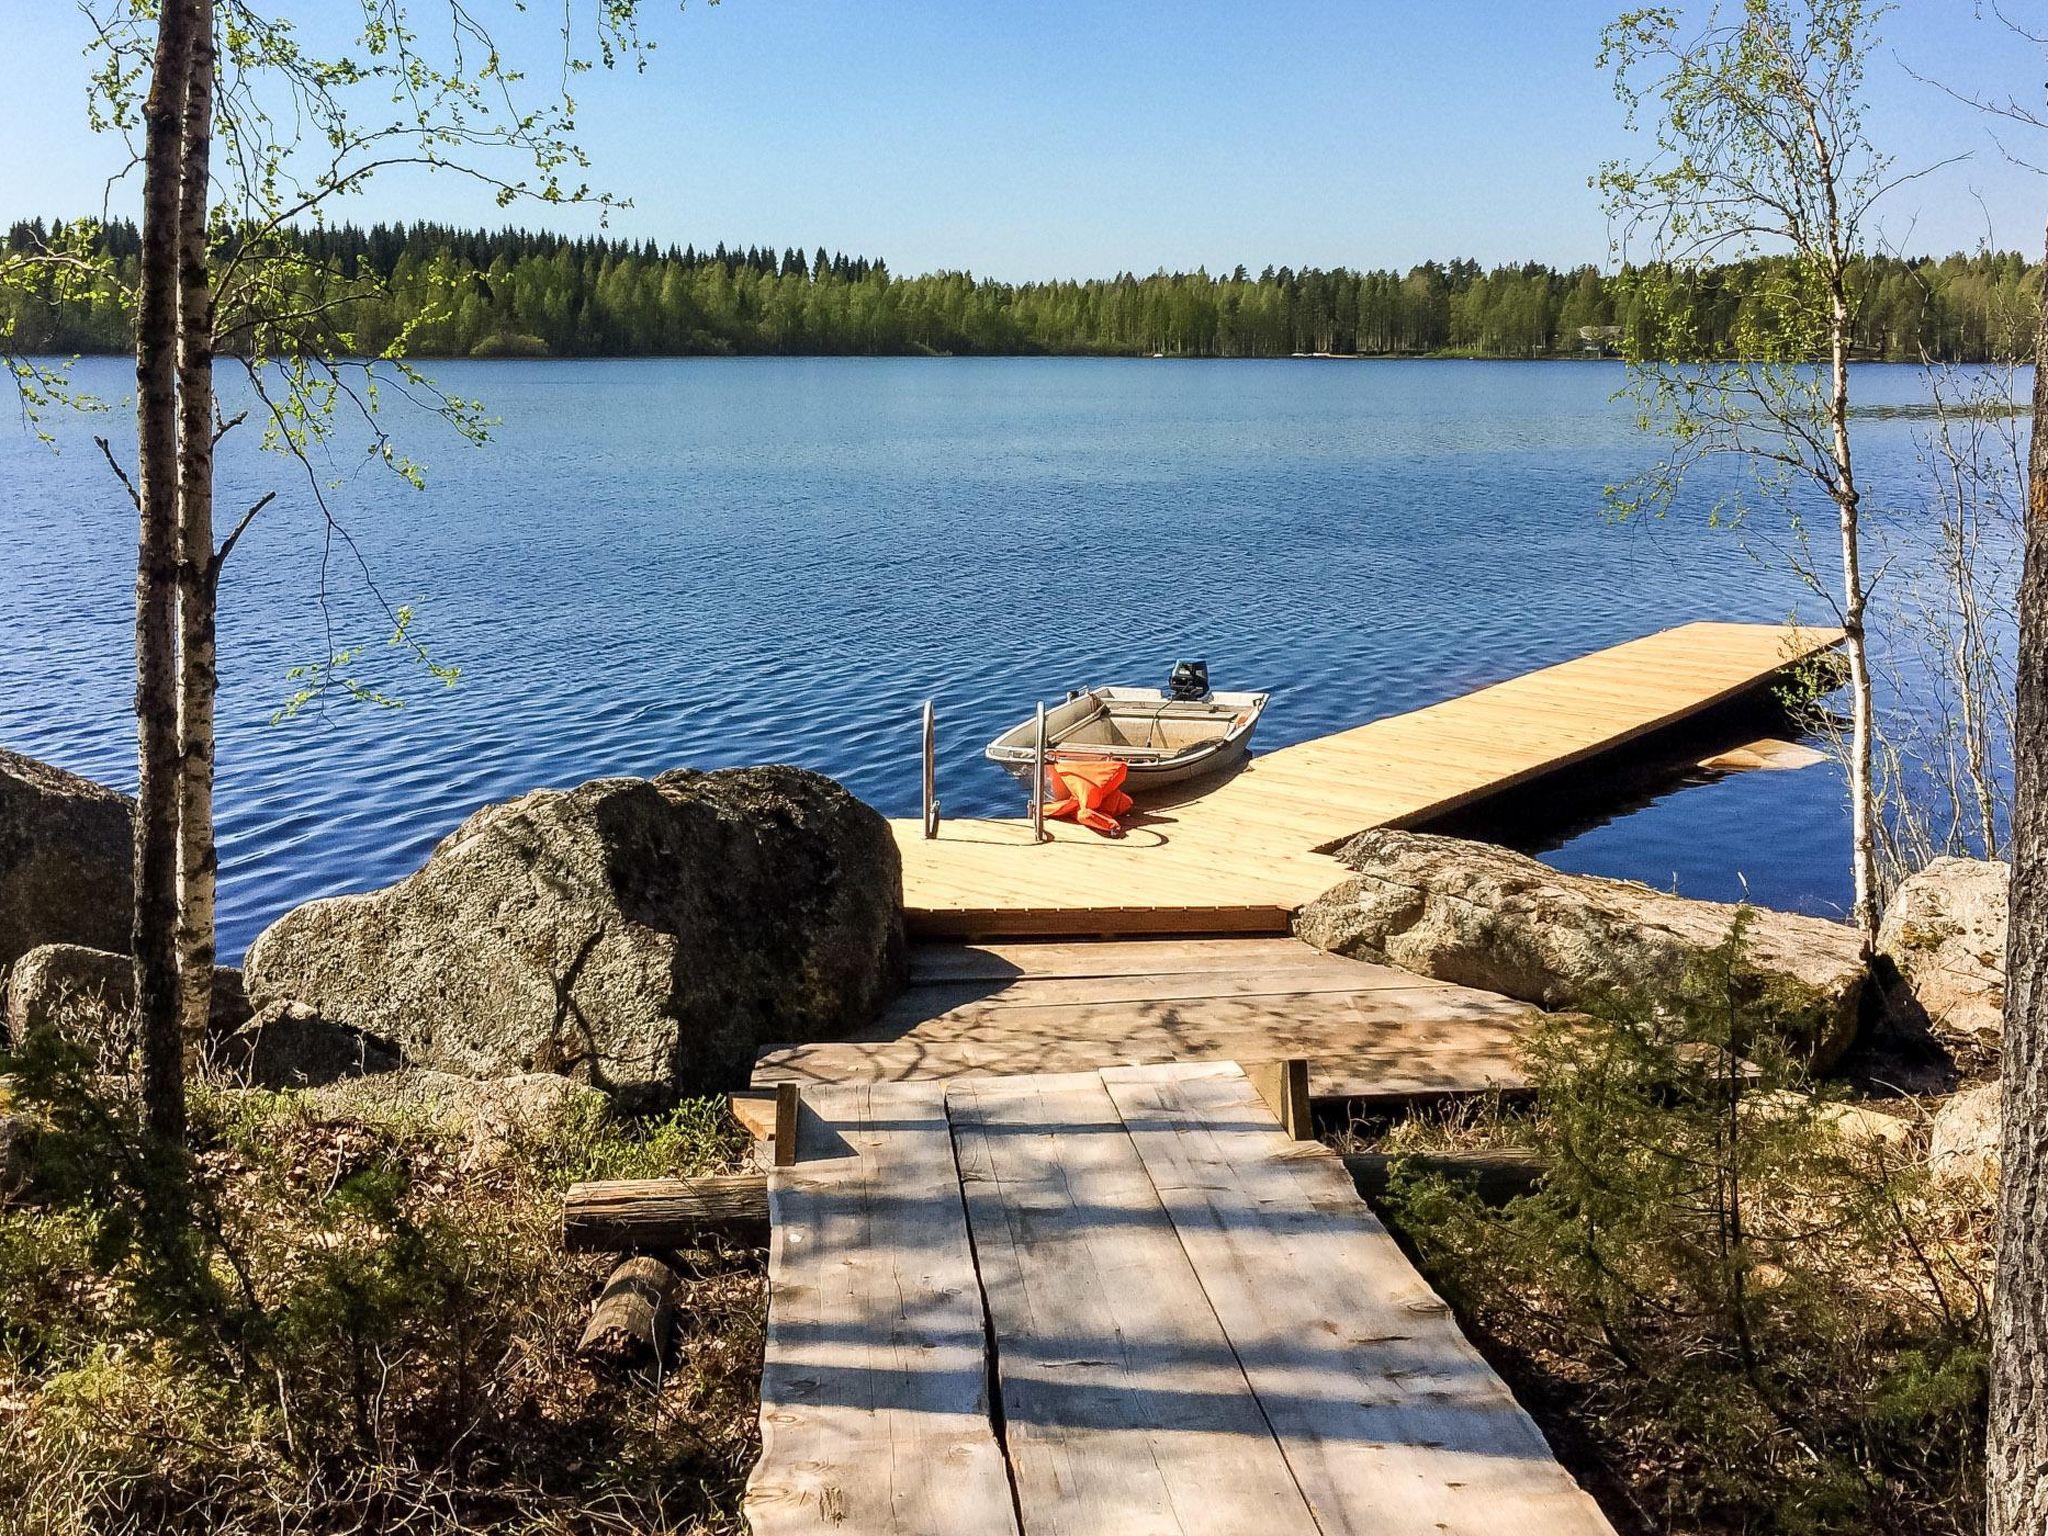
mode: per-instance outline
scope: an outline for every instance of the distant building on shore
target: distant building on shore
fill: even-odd
[[[1580,352],[1606,356],[1618,355],[1624,332],[1620,325],[1589,325],[1579,327],[1577,332]]]

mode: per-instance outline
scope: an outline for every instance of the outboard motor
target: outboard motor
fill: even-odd
[[[1174,701],[1195,702],[1206,700],[1211,694],[1207,662],[1196,660],[1181,660],[1172,669],[1167,688],[1168,697]]]

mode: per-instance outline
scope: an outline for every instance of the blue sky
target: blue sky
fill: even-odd
[[[957,266],[1004,278],[1104,274],[1127,268],[1292,264],[1407,265],[1431,256],[1564,263],[1605,258],[1608,233],[1587,178],[1600,161],[1630,148],[1607,82],[1593,69],[1599,31],[1621,0],[1074,0],[1028,6],[1003,0],[731,0],[715,6],[648,0],[647,35],[658,44],[646,73],[593,79],[578,88],[596,182],[635,201],[611,226],[630,237],[831,247],[886,257],[898,272]],[[1887,49],[1871,62],[1874,135],[1910,166],[1968,154],[1967,162],[1907,189],[1885,217],[1885,238],[1909,250],[1943,252],[1985,240],[2039,250],[2048,182],[2007,162],[1982,119],[1906,72],[2039,102],[2045,62],[1965,0],[1907,0],[1887,21]],[[0,215],[93,211],[119,154],[85,129],[84,26],[64,0],[0,0]],[[452,180],[389,179],[348,210],[361,219],[430,215],[455,222],[502,223],[487,197]],[[549,58],[561,10],[550,0],[520,18],[504,0],[475,0],[515,57]],[[344,0],[275,0],[273,9],[314,16]],[[580,231],[595,221],[573,211],[522,220]],[[132,211],[132,187],[113,206]]]

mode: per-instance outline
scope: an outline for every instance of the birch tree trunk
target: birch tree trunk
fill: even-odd
[[[193,34],[193,0],[166,0],[160,12],[151,84],[144,110],[144,185],[136,328],[139,535],[136,592],[136,695],[138,768],[132,943],[141,1095],[149,1127],[166,1142],[182,1142],[186,1123],[177,941],[178,731],[176,695],[176,594],[178,465],[177,336],[179,187],[184,113]]]
[[[183,119],[178,224],[178,374],[179,406],[178,557],[179,643],[178,946],[183,1046],[189,1058],[203,1045],[210,1012],[215,946],[215,893],[217,870],[213,810],[216,667],[216,573],[213,530],[214,304],[208,249],[209,168],[216,55],[213,0],[190,0],[193,34]]]
[[[2010,927],[2001,1091],[2003,1115],[2000,1220],[1992,1319],[1992,1375],[1987,1474],[1988,1536],[2038,1536],[2048,1529],[2048,293],[2044,296],[2037,351],[2019,635]]]
[[[1867,595],[1860,558],[1860,497],[1856,483],[1849,427],[1850,388],[1848,370],[1851,319],[1845,289],[1845,270],[1838,264],[1831,276],[1831,360],[1829,413],[1843,576],[1843,626],[1850,671],[1851,717],[1848,770],[1852,817],[1853,922],[1858,930],[1866,958],[1874,954],[1879,923],[1873,778],[1874,705],[1866,623]]]

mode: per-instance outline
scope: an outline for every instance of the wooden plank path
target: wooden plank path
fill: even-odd
[[[1324,953],[1290,937],[914,945],[910,985],[873,1024],[840,1041],[767,1046],[756,1063],[753,1084],[913,1081],[993,1074],[1063,1073],[1174,1061],[1308,1059],[1311,1095],[1318,1099],[1392,1099],[1525,1086],[1516,1047],[1534,1008],[1494,994]]]
[[[930,938],[1169,933],[1285,933],[1294,911],[1341,880],[1345,872],[1328,853],[1373,826],[1414,826],[1588,760],[1767,686],[1789,668],[1841,642],[1839,629],[1693,622],[1442,702],[1255,757],[1236,776],[1171,803],[1149,804],[1117,841],[1062,822],[1051,825],[1053,841],[1036,845],[1024,820],[978,819],[943,822],[939,838],[927,841],[917,820],[892,822],[903,863],[906,912],[913,932]]]
[[[840,1085],[808,1092],[796,1166],[775,1170],[762,1459],[750,1480],[745,1514],[757,1536],[786,1532],[1163,1536],[1240,1533],[1401,1536],[1612,1536],[1612,1530],[1353,1189],[1335,1153],[1286,1136],[1238,1066],[1218,1062],[935,1084]]]
[[[991,1327],[1009,1460],[1025,1532],[1081,1536],[1141,1536],[1254,1532],[1309,1536],[1316,1529],[1214,1310],[1099,1075],[980,1079],[948,1090],[960,1170]]]
[[[823,1094],[799,1123],[797,1164],[776,1170],[770,1182],[769,1318],[762,1381],[762,1456],[747,1484],[745,1508],[753,1532],[871,1531],[916,1536],[1016,1530],[1007,1474],[989,1417],[983,1312],[955,1174],[943,1087],[935,1084],[854,1085]]]

